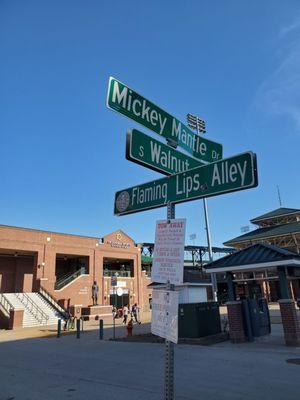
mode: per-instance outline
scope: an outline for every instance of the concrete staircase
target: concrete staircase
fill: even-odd
[[[60,316],[53,306],[48,303],[39,293],[6,293],[2,295],[12,304],[15,309],[24,309],[23,320],[23,327],[29,327],[51,325],[57,324],[57,321]]]

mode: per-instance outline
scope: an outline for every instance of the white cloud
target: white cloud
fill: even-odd
[[[296,30],[300,27],[300,19],[298,19],[298,20],[289,25],[282,28],[279,33],[279,37],[281,38],[292,32]]]
[[[280,55],[279,64],[275,71],[262,83],[256,95],[255,101],[255,105],[263,114],[268,113],[269,115],[286,117],[293,121],[297,129],[300,131],[300,20],[288,26],[281,29],[279,36],[279,48],[284,48]],[[291,33],[293,33],[293,40],[291,40]]]

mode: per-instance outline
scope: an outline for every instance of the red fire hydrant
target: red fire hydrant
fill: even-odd
[[[133,322],[132,319],[128,322],[127,327],[127,337],[131,337],[132,335],[133,326]]]

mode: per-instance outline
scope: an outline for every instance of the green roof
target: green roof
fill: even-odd
[[[224,242],[224,245],[228,245],[231,246],[235,243],[239,243],[247,241],[262,239],[266,239],[271,237],[282,236],[292,234],[300,233],[300,221],[286,224],[276,225],[269,227],[260,228],[237,237]]]
[[[205,266],[205,269],[208,270],[216,268],[223,268],[229,271],[233,267],[241,267],[243,266],[264,263],[272,263],[282,261],[296,260],[300,260],[300,256],[293,252],[272,245],[257,243],[230,255],[224,257],[212,262]]]
[[[264,220],[280,217],[281,217],[293,214],[300,214],[300,209],[286,208],[281,207],[272,211],[262,215],[250,220],[250,222],[254,223],[259,221]]]

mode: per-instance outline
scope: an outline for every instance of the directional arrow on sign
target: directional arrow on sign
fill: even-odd
[[[256,155],[251,152],[247,152],[242,154],[199,167],[164,178],[139,185],[122,190],[115,194],[115,200],[114,211],[115,215],[124,215],[154,208],[165,206],[169,203],[179,203],[241,190],[258,186],[257,174]]]

